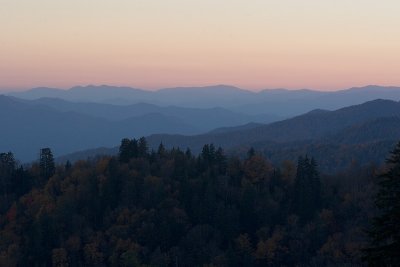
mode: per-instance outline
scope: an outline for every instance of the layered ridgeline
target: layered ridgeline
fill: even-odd
[[[257,93],[227,86],[219,86],[196,88],[172,88],[151,92],[138,89],[101,86],[87,86],[65,90],[40,88],[13,94],[26,99],[2,96],[0,100],[0,120],[3,130],[0,151],[14,151],[18,158],[25,162],[35,159],[39,147],[48,146],[52,148],[56,156],[99,147],[111,147],[123,137],[135,137],[155,135],[149,139],[154,148],[163,140],[174,146],[189,147],[198,152],[202,144],[212,142],[232,150],[244,147],[254,146],[276,162],[281,161],[286,154],[295,159],[300,152],[314,153],[321,157],[321,161],[332,166],[344,166],[354,158],[361,162],[366,162],[382,156],[393,143],[393,137],[397,136],[397,111],[392,113],[380,110],[380,106],[385,102],[377,102],[375,108],[372,104],[365,105],[365,110],[356,111],[362,106],[331,112],[325,111],[375,98],[400,99],[400,88],[371,86],[334,92],[322,92],[307,90],[265,90]],[[280,120],[291,115],[297,115],[295,119],[265,126],[266,123]],[[338,156],[344,160],[329,160],[328,155]],[[298,116],[301,112],[310,112],[302,116]],[[189,135],[198,135],[193,137],[185,137]]]
[[[202,133],[221,126],[233,126],[254,121],[267,122],[277,119],[270,116],[264,116],[248,115],[230,111],[222,108],[211,108],[207,109],[193,108],[185,108],[172,106],[164,107],[144,103],[129,105],[117,105],[94,103],[76,103],[54,98],[43,98],[35,100],[24,100],[12,97],[0,96],[0,123],[2,130],[0,142],[0,151],[14,151],[20,160],[27,161],[35,159],[38,149],[44,146],[52,147],[56,155],[60,155],[86,149],[102,146],[113,146],[123,137],[138,137],[158,133],[191,134]]]
[[[189,148],[195,153],[200,153],[203,143],[212,143],[225,149],[230,152],[239,154],[252,147],[264,154],[276,164],[286,159],[295,160],[298,156],[306,154],[318,157],[322,170],[336,170],[347,167],[351,164],[366,164],[372,162],[381,162],[390,149],[400,137],[400,103],[388,100],[375,100],[359,105],[351,106],[333,111],[317,110],[289,119],[265,125],[255,124],[250,124],[238,127],[218,129],[205,134],[189,136],[181,135],[152,135],[147,138],[151,147],[156,148],[161,142],[170,148],[174,147]],[[116,154],[117,148],[107,150],[95,150],[72,154],[64,158],[74,160],[93,156],[98,153]]]
[[[400,100],[400,87],[394,87],[369,86],[332,92],[326,92],[307,90],[268,89],[257,92],[245,90],[231,86],[217,85],[218,86],[198,87],[188,87],[163,89],[156,91],[148,91],[126,87],[98,86],[74,87],[68,90],[63,90],[52,88],[37,88],[22,92],[15,92],[8,94],[10,95],[26,99],[36,99],[45,97],[58,98],[71,101],[108,103],[113,104],[134,104],[143,102],[158,105],[173,105],[185,107],[209,108],[216,107],[222,107],[242,113],[253,114],[273,114],[286,117],[297,115],[316,109],[327,109],[331,110],[353,105],[380,98],[385,99]]]
[[[351,163],[365,164],[371,162],[381,161],[395,143],[400,137],[400,103],[388,100],[375,100],[359,105],[351,106],[333,111],[315,110],[300,116],[266,125],[257,126],[238,130],[234,127],[231,132],[227,129],[223,132],[213,132],[206,134],[194,136],[154,135],[148,138],[149,142],[155,145],[161,142],[177,147],[189,147],[195,152],[199,152],[201,148],[201,143],[213,143],[226,149],[239,151],[244,148],[254,147],[276,163],[288,158],[295,160],[299,155],[307,153],[319,158],[321,166],[331,170],[346,167]]]

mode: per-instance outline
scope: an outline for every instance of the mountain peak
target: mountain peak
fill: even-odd
[[[75,86],[70,88],[69,91],[73,91],[88,90],[94,90],[92,91],[99,90],[105,90],[109,91],[114,90],[123,90],[130,91],[138,90],[143,91],[140,89],[129,87],[118,86],[102,85],[87,85],[85,86]]]
[[[234,86],[221,84],[219,85],[203,86],[183,87],[176,87],[166,88],[158,90],[158,92],[183,91],[197,91],[201,92],[216,91],[221,91],[225,92],[234,91],[238,91],[251,92]]]
[[[371,85],[365,85],[367,86],[355,87],[351,87],[353,88],[342,90],[345,91],[371,91],[388,90],[400,90],[400,87],[393,86],[389,86]]]

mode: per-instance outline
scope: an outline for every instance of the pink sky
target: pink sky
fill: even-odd
[[[383,1],[361,0],[348,1],[342,0],[331,1],[309,0],[302,1],[288,0],[273,1],[265,0],[244,1],[236,0],[203,1],[183,0],[155,1],[101,0],[75,0],[63,1],[41,0],[5,0],[0,10],[0,89],[21,89],[43,86],[67,88],[76,85],[99,84],[124,85],[149,89],[178,86],[198,86],[214,84],[229,84],[248,89],[279,88],[305,88],[331,90],[370,84],[389,85],[400,85],[400,2],[392,0]]]

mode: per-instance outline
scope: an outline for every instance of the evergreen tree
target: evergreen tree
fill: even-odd
[[[0,156],[0,195],[4,197],[4,201],[8,204],[8,196],[12,187],[13,187],[13,175],[15,171],[16,167],[16,161],[15,161],[13,153],[9,152],[7,153],[1,153]]]
[[[134,140],[131,140],[129,147],[129,152],[130,158],[137,158],[139,155],[139,148],[138,141],[136,139],[132,139]]]
[[[157,153],[160,157],[164,156],[166,152],[165,148],[162,142],[161,142],[158,148]]]
[[[209,164],[212,164],[214,162],[215,158],[215,146],[212,144],[206,144],[205,146],[204,144],[201,155],[203,160]]]
[[[219,171],[220,173],[224,173],[226,171],[227,165],[227,160],[223,150],[220,146],[215,153],[216,162],[218,166]]]
[[[303,223],[311,219],[320,205],[320,182],[318,173],[317,169],[317,165],[314,159],[310,160],[307,156],[304,158],[299,156],[298,163],[297,172],[295,180],[294,191],[294,198],[293,207],[294,211],[300,218]]]
[[[135,139],[130,140],[132,139],[125,138],[121,140],[121,144],[119,148],[119,161],[127,163],[132,158],[142,157],[147,155],[148,151],[147,143],[146,139],[143,136],[139,141]]]
[[[138,142],[138,156],[141,157],[145,157],[147,155],[148,151],[148,145],[146,140],[145,137],[141,137]]]
[[[187,148],[185,152],[186,157],[189,159],[192,157],[192,153],[190,149],[191,148]]]
[[[119,160],[122,162],[128,162],[131,156],[130,148],[131,144],[131,140],[127,138],[125,138],[121,140],[121,144],[119,148]]]
[[[55,171],[55,165],[54,158],[52,152],[50,148],[44,148],[40,150],[40,161],[39,163],[41,176],[46,179],[54,175]]]
[[[375,198],[375,203],[379,211],[379,215],[373,218],[371,228],[368,232],[371,240],[370,241],[369,247],[364,250],[365,254],[365,259],[369,266],[397,266],[400,262],[400,141],[391,153],[391,155],[387,162],[389,169],[384,173],[378,177],[378,182],[379,190]]]
[[[7,152],[9,153],[0,153],[0,161],[1,167],[14,168],[16,164],[16,162],[14,156],[12,152]]]
[[[215,163],[216,152],[215,147],[213,144],[207,144],[203,146],[202,151],[199,158],[198,159],[198,163],[200,167],[201,170],[203,171],[211,168]]]

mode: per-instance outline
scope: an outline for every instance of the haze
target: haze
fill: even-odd
[[[393,85],[400,84],[400,54],[398,50],[400,46],[400,2],[395,0],[377,1],[368,0],[302,1],[289,0],[269,1],[264,0],[242,1],[237,0],[201,1],[179,0],[160,1],[148,0],[71,0],[65,1],[43,0],[2,0],[0,11],[0,88],[15,90],[39,86],[69,87],[79,84],[106,84],[134,86],[149,89],[173,86],[199,86],[224,83],[251,89],[282,87],[331,90],[368,84]]]

